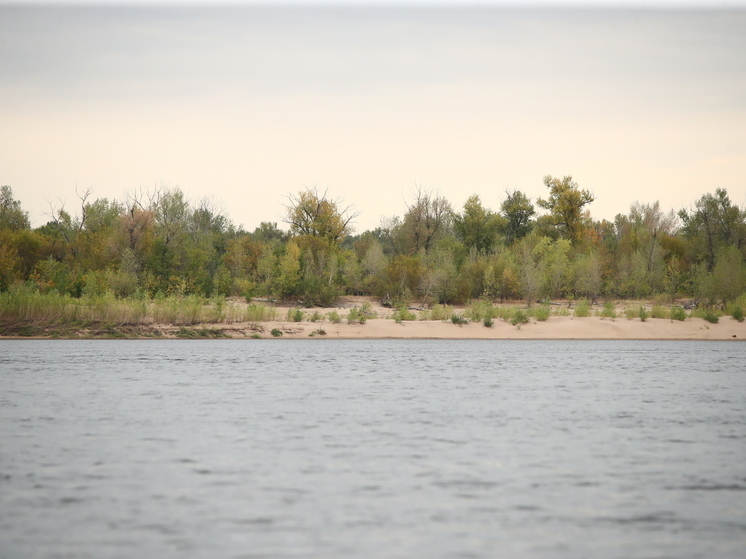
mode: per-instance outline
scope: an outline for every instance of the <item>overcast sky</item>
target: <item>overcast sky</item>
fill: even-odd
[[[75,189],[93,188],[94,197],[122,198],[126,190],[179,185],[193,200],[210,195],[224,205],[230,218],[250,231],[262,221],[281,221],[286,195],[314,185],[360,210],[358,231],[376,227],[384,215],[401,215],[417,186],[441,191],[459,210],[469,195],[479,193],[484,204],[497,211],[507,189],[520,189],[533,198],[546,195],[543,175],[571,176],[597,196],[590,208],[594,217],[611,219],[638,200],[678,210],[719,187],[727,189],[735,203],[746,205],[746,11],[743,2],[730,2],[736,9],[712,9],[715,3],[657,2],[635,10],[562,7],[511,8],[501,4],[466,8],[423,2],[349,7],[341,3],[309,6],[298,0],[279,8],[247,2],[218,8],[171,2],[119,5],[46,3],[29,6],[0,1],[0,184],[10,184],[36,226],[46,222],[50,202],[75,209]]]

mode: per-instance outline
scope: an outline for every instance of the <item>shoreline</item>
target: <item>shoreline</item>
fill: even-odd
[[[746,341],[746,322],[739,322],[728,316],[721,317],[718,323],[710,323],[700,318],[690,317],[683,321],[658,318],[639,319],[591,317],[553,316],[545,321],[530,320],[526,325],[514,326],[504,320],[495,320],[493,327],[486,327],[480,322],[458,325],[438,320],[396,322],[390,318],[373,318],[361,324],[277,320],[264,322],[220,323],[205,323],[190,325],[156,324],[125,326],[106,325],[81,328],[63,325],[49,326],[46,334],[0,336],[1,340],[65,339],[307,339],[322,339],[481,340],[641,340],[666,341]],[[273,336],[272,330],[280,331],[282,336]]]

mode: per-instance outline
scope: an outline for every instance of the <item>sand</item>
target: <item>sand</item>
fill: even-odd
[[[207,337],[281,339],[507,339],[580,340],[719,340],[746,341],[746,321],[740,323],[729,316],[722,316],[717,324],[710,323],[700,318],[688,318],[684,321],[650,318],[645,321],[624,318],[624,306],[637,307],[641,302],[620,302],[617,311],[621,316],[615,319],[599,317],[551,316],[546,322],[530,319],[528,323],[516,326],[496,317],[493,327],[485,327],[481,321],[460,326],[440,320],[394,322],[391,309],[383,307],[375,299],[368,297],[343,297],[336,309],[304,309],[306,319],[300,322],[285,320],[256,322],[201,324],[187,326],[168,324],[150,324],[132,327],[125,337],[160,338]],[[346,317],[350,309],[368,303],[379,318],[369,319],[363,324],[348,324]],[[336,310],[344,319],[335,325],[326,318],[315,323],[307,319],[315,310],[325,318],[331,310]],[[74,338],[112,337],[109,333],[84,330],[63,336]],[[278,307],[276,315],[285,318],[290,307]],[[246,305],[246,300],[235,298],[231,304]],[[513,302],[506,305],[517,307],[523,306],[523,302]],[[281,336],[272,336],[272,330],[282,332]],[[453,308],[456,313],[464,313],[464,308]],[[568,303],[553,307],[557,310]],[[0,336],[7,339],[16,336]]]
[[[519,327],[501,320],[495,320],[494,326],[489,328],[480,323],[472,323],[461,326],[441,321],[415,321],[398,324],[392,319],[369,319],[365,324],[293,322],[283,321],[255,323],[239,323],[231,325],[201,325],[207,328],[222,328],[231,337],[250,337],[257,334],[263,338],[272,338],[271,331],[277,329],[283,333],[282,338],[305,339],[496,339],[597,340],[746,340],[746,322],[740,323],[729,317],[722,317],[716,325],[699,318],[689,318],[683,322],[665,319],[629,320],[625,318],[612,319],[596,317],[551,317],[545,321],[532,321]]]

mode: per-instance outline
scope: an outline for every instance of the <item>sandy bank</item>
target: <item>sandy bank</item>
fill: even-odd
[[[370,319],[364,324],[277,321],[256,323],[208,324],[192,327],[196,329],[220,329],[229,338],[248,338],[252,337],[273,338],[271,331],[276,329],[282,332],[282,338],[301,339],[523,339],[568,340],[616,339],[623,340],[746,340],[746,322],[740,323],[730,317],[722,317],[716,325],[699,318],[689,318],[684,321],[673,321],[666,319],[630,320],[623,318],[612,319],[597,317],[551,317],[545,321],[531,321],[519,328],[501,320],[496,320],[493,327],[487,328],[481,323],[473,323],[460,326],[441,321],[411,321],[398,324],[391,319]],[[165,337],[177,337],[180,327],[157,325]]]

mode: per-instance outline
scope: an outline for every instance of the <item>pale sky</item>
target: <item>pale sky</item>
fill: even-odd
[[[126,190],[179,185],[190,198],[212,197],[224,205],[230,218],[250,231],[262,221],[281,221],[287,195],[314,185],[360,210],[357,231],[377,227],[382,216],[402,215],[417,186],[440,191],[459,211],[468,196],[478,193],[485,205],[497,211],[507,189],[520,189],[533,199],[547,194],[542,177],[569,175],[597,196],[590,208],[593,217],[612,219],[636,201],[661,204],[665,210],[687,207],[703,194],[725,187],[736,204],[746,204],[746,2],[640,2],[641,9],[598,9],[614,2],[585,2],[555,7],[562,2],[535,2],[534,8],[516,9],[496,2],[466,7],[428,2],[323,4],[295,1],[278,8],[244,1],[221,7],[169,2],[104,6],[99,2],[70,5],[52,1],[28,6],[0,1],[0,184],[9,184],[36,226],[46,222],[50,202],[76,209],[75,189],[93,188],[93,197],[123,198]]]

